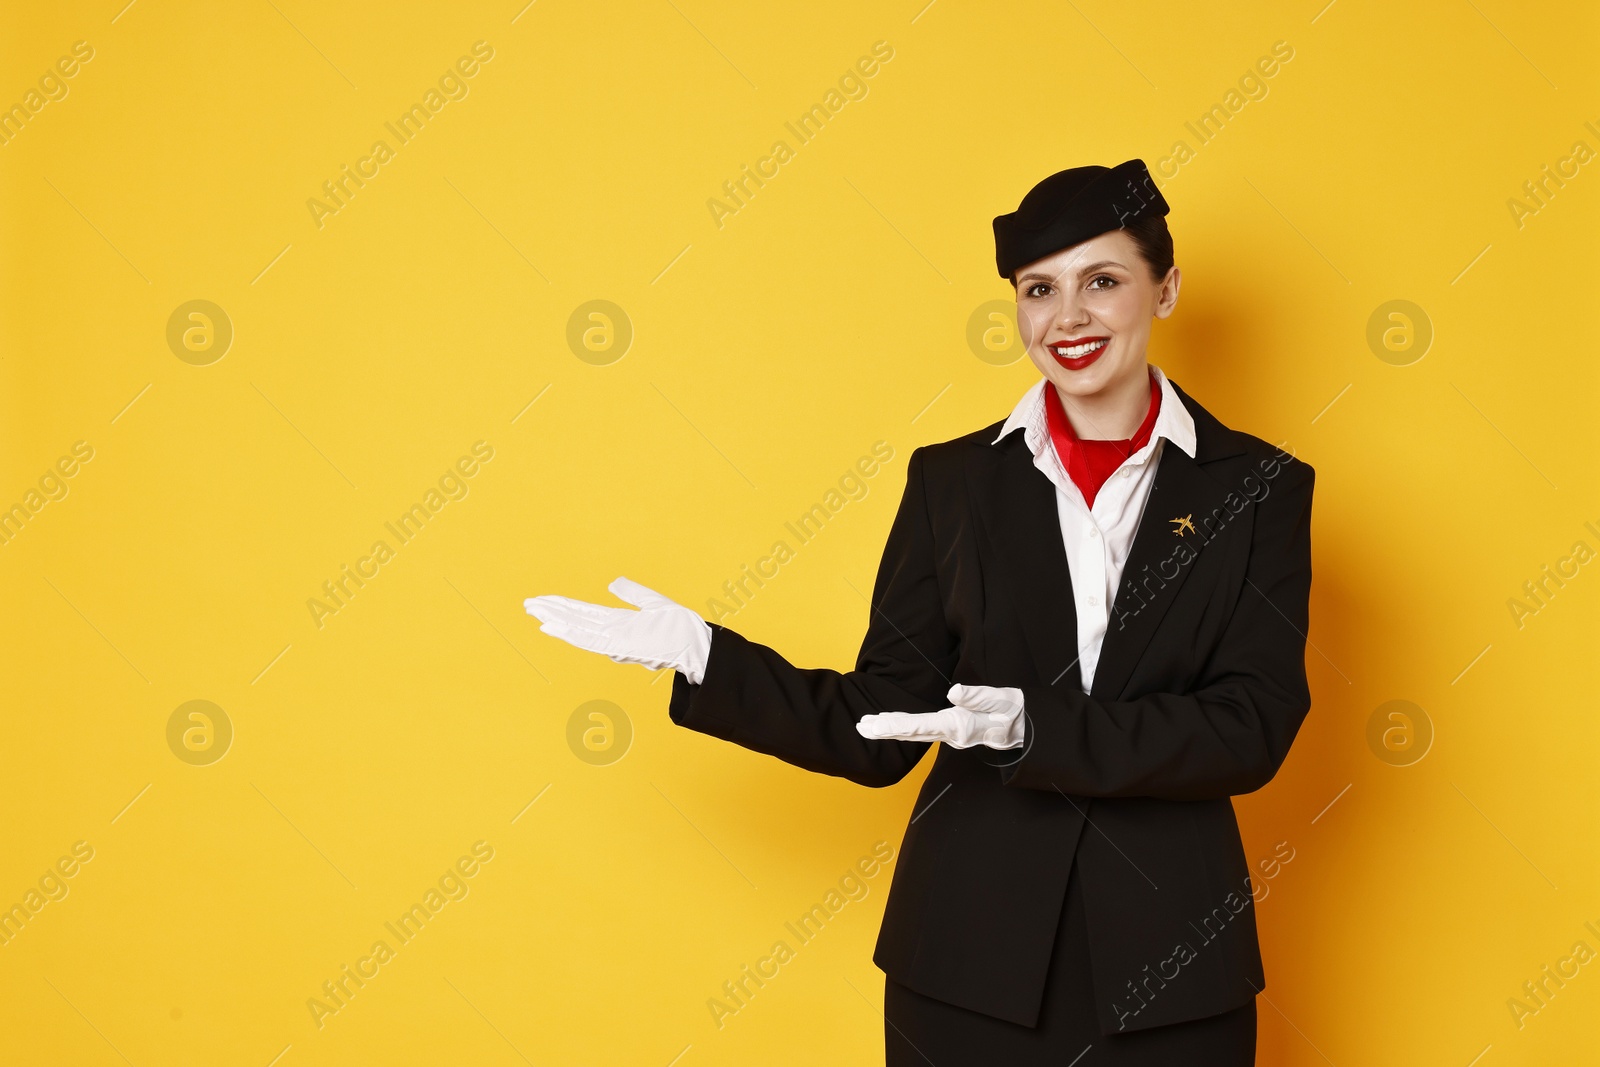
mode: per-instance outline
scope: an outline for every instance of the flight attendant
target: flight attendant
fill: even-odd
[[[1139,159],[1113,167],[1083,166],[1049,176],[994,224],[998,273],[1013,284],[1026,351],[1042,375],[1005,419],[953,440],[915,448],[873,590],[868,628],[854,670],[809,669],[624,577],[609,588],[638,611],[543,595],[525,602],[545,632],[618,661],[676,670],[668,712],[674,722],[802,767],[875,787],[896,784],[939,745],[905,834],[873,960],[883,969],[887,1064],[1241,1066],[1254,1063],[1257,994],[1265,985],[1254,914],[1255,892],[1230,797],[1259,789],[1275,775],[1311,705],[1304,664],[1308,612],[1312,468],[1255,437],[1226,427],[1146,359],[1152,321],[1173,314],[1181,281],[1165,219],[1169,207]]]

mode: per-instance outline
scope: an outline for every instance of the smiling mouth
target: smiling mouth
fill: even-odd
[[[1049,345],[1048,349],[1060,365],[1069,370],[1083,370],[1096,361],[1109,345],[1109,338],[1102,337],[1057,342]]]

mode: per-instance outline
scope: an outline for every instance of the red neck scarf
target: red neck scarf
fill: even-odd
[[[1080,439],[1075,434],[1055,387],[1047,380],[1044,387],[1048,429],[1059,459],[1091,509],[1099,489],[1112,474],[1130,456],[1148,443],[1160,409],[1161,393],[1158,380],[1153,370],[1149,373],[1150,401],[1148,410],[1134,437],[1123,440]]]

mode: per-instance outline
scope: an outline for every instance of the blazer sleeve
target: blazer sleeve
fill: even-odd
[[[907,482],[873,586],[868,628],[853,671],[798,668],[772,649],[713,622],[712,643],[701,684],[695,686],[676,673],[668,712],[673,722],[811,770],[870,786],[889,786],[902,779],[920,760],[930,743],[874,740],[858,735],[854,725],[864,715],[889,711],[927,712],[944,708],[958,646],[946,625],[935,567],[935,550],[924,483],[925,449],[917,448],[907,462]]]
[[[1025,716],[1024,756],[1001,775],[1005,785],[1085,796],[1144,796],[1178,800],[1214,799],[1252,792],[1269,782],[1283,762],[1311,704],[1304,660],[1311,575],[1310,526],[1314,469],[1295,460],[1279,487],[1258,503],[1246,576],[1236,607],[1193,692],[1155,693],[1120,701],[1097,699],[1069,687],[1022,687]]]

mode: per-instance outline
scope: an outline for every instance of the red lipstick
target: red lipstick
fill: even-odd
[[[1065,340],[1049,344],[1048,349],[1060,365],[1069,370],[1076,371],[1085,369],[1094,363],[1109,347],[1109,338],[1092,336]],[[1068,356],[1064,354],[1066,349],[1079,347],[1096,342],[1099,346],[1084,354],[1076,356]]]

